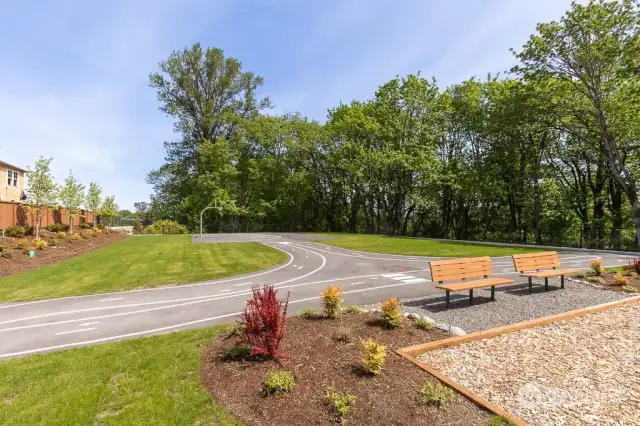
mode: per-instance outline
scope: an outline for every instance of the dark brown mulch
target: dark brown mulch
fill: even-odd
[[[585,274],[578,274],[578,279],[585,279],[589,282],[603,286],[610,290],[627,293],[632,292],[640,292],[640,276],[635,271],[632,265],[623,266],[621,272],[610,272],[608,271],[603,273],[599,276],[595,276],[592,272]],[[613,277],[619,274],[623,276],[626,283],[618,281]]]
[[[27,270],[34,269],[47,265],[58,262],[67,258],[75,256],[98,249],[117,241],[128,237],[121,233],[112,232],[106,235],[90,236],[76,240],[66,238],[62,239],[53,233],[45,231],[41,231],[39,236],[48,242],[49,246],[42,250],[36,250],[36,256],[30,259],[22,249],[18,249],[16,245],[21,238],[4,237],[4,245],[8,246],[11,254],[11,258],[0,258],[0,277],[16,274]],[[33,237],[21,237],[30,241]]]
[[[394,349],[444,338],[450,336],[439,330],[422,331],[415,328],[408,319],[405,328],[388,331],[378,326],[376,314],[344,315],[339,320],[292,318],[288,319],[282,349],[289,359],[276,361],[223,361],[220,356],[223,350],[241,344],[239,336],[225,336],[214,340],[202,357],[200,373],[203,384],[218,402],[225,405],[240,421],[253,425],[324,425],[335,424],[337,420],[324,401],[324,394],[329,387],[340,392],[349,392],[357,398],[354,409],[347,416],[348,425],[478,425],[492,416],[457,393],[450,403],[440,408],[421,405],[417,399],[417,392],[428,382],[437,383],[436,379],[393,352]],[[360,370],[361,350],[360,338],[371,338],[387,346],[387,358],[381,375],[376,377],[363,374]],[[266,373],[274,370],[288,370],[294,374],[296,386],[292,393],[263,397],[262,386]],[[342,326],[352,329],[352,340],[346,343],[337,341],[335,337],[342,320]]]

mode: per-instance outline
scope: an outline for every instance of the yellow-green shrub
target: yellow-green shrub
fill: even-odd
[[[428,383],[420,390],[419,394],[419,398],[422,403],[429,405],[434,405],[441,406],[447,403],[455,395],[453,390],[439,383],[436,384]]]
[[[26,248],[27,248],[28,244],[29,244],[27,239],[23,238],[21,239],[19,239],[17,243],[17,248],[23,250]]]
[[[59,231],[57,234],[59,238],[64,238],[66,237],[66,233],[63,231]]]
[[[82,236],[78,233],[74,233],[72,238],[75,240],[79,240],[81,237]]]
[[[328,286],[323,292],[323,301],[324,309],[328,316],[332,318],[336,318],[340,311],[340,306],[342,301],[341,296],[343,292],[342,287],[332,286]]]
[[[362,362],[365,371],[376,375],[380,374],[386,358],[386,346],[379,344],[372,339],[367,340],[362,342],[363,348]]]
[[[404,317],[400,306],[400,301],[396,298],[392,298],[381,302],[381,321],[384,326],[390,329],[403,326],[404,322]]]
[[[265,394],[270,395],[278,394],[284,392],[290,392],[295,386],[295,381],[293,376],[291,372],[286,371],[267,372],[267,376],[263,384],[264,388]]]
[[[590,262],[590,266],[593,273],[597,276],[601,276],[604,271],[604,268],[600,259],[597,259]]]
[[[47,241],[44,240],[40,238],[36,238],[32,240],[33,245],[38,249],[41,250],[47,247],[48,245]]]
[[[346,416],[350,410],[355,404],[356,400],[356,397],[348,393],[340,393],[330,389],[325,392],[325,398],[338,418],[338,419],[342,425],[346,422]]]
[[[623,286],[631,284],[630,283],[629,278],[619,273],[616,273],[613,277],[613,285],[619,286]]]

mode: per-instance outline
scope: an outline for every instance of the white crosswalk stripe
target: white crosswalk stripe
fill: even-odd
[[[402,281],[405,283],[411,284],[425,282],[429,282],[429,280],[422,278],[413,278],[411,279],[407,279]]]
[[[416,277],[406,275],[402,275],[402,276],[393,277],[390,279],[398,281],[402,280],[403,281],[407,279],[411,279]]]

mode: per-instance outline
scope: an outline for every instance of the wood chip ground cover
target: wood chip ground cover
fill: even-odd
[[[523,330],[457,346],[428,352],[419,357],[420,360],[438,369],[455,381],[529,423],[536,425],[640,425],[640,304],[632,305],[534,328]]]
[[[291,318],[287,320],[283,351],[290,359],[263,362],[247,361],[235,362],[223,361],[220,356],[224,349],[241,344],[239,336],[215,339],[201,359],[201,375],[203,384],[219,403],[223,404],[244,423],[252,425],[335,425],[336,419],[327,406],[323,397],[327,389],[331,388],[339,392],[348,392],[357,398],[354,408],[347,417],[348,425],[479,425],[492,416],[457,393],[450,403],[441,408],[424,406],[418,402],[418,391],[428,382],[437,383],[436,379],[393,352],[394,349],[448,337],[444,332],[437,330],[422,331],[414,328],[408,320],[406,328],[389,331],[378,327],[375,314],[342,315],[342,320]],[[360,339],[372,338],[387,346],[387,358],[380,376],[365,376],[358,369],[362,355]],[[262,383],[267,372],[286,369],[294,374],[296,385],[292,392],[268,397],[263,396]],[[351,330],[351,341],[339,342],[335,338],[341,325]]]

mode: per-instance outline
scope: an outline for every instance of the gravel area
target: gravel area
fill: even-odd
[[[632,305],[534,328],[515,332],[450,348],[431,351],[418,358],[437,368],[450,378],[533,425],[640,425],[640,302]]]
[[[581,308],[592,306],[629,297],[630,295],[576,282],[565,280],[565,289],[560,289],[559,279],[549,279],[550,291],[544,292],[544,285],[534,285],[532,294],[528,294],[528,287],[526,283],[496,288],[496,301],[490,301],[490,289],[474,290],[474,305],[468,306],[468,292],[451,293],[451,304],[449,309],[445,309],[445,294],[424,298],[403,300],[403,311],[428,316],[440,323],[456,326],[468,333],[524,321]]]

